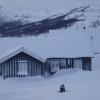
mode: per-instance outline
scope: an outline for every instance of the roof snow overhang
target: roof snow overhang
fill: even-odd
[[[36,59],[43,63],[45,62],[45,60],[37,55],[29,51],[23,47],[19,48],[18,50],[14,51],[11,53],[7,55],[0,59],[0,63],[2,63],[7,60],[20,53],[23,52]]]

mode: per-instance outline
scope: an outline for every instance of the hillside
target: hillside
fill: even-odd
[[[65,0],[59,0],[59,2],[55,0],[43,0],[42,2],[38,0],[19,0],[21,1],[15,0],[0,0],[0,9],[1,17],[0,32],[1,36],[0,43],[0,48],[2,48],[0,52],[0,57],[3,53],[8,52],[8,53],[13,50],[12,49],[21,47],[23,46],[32,50],[38,54],[44,56],[44,57],[48,55],[44,50],[48,50],[52,51],[52,54],[56,54],[53,51],[56,51],[60,44],[61,48],[59,49],[57,50],[61,51],[62,51],[62,55],[64,56],[68,54],[70,56],[74,56],[74,54],[79,55],[90,54],[94,53],[95,54],[93,60],[93,67],[99,67],[100,65],[99,61],[100,55],[100,44],[99,46],[100,38],[100,33],[99,35],[100,27],[100,7],[99,0],[83,0],[76,0],[75,4],[71,2],[74,2],[74,0],[67,1]],[[3,38],[1,37],[6,37],[6,36],[10,38]],[[17,37],[24,37],[22,38],[15,38]],[[40,54],[42,50],[43,54]],[[67,51],[65,55],[65,50]],[[83,46],[81,45],[84,44]],[[50,56],[51,52],[49,55]]]
[[[3,37],[14,37],[33,36],[37,36],[41,34],[51,33],[50,32],[50,30],[55,30],[63,28],[67,29],[68,28],[74,25],[78,26],[77,27],[76,29],[80,28],[80,27],[84,29],[89,28],[95,28],[99,26],[100,26],[100,7],[98,1],[99,0],[93,1],[85,1],[77,0],[74,5],[72,4],[73,0],[69,1],[64,0],[61,2],[62,1],[57,2],[58,4],[57,6],[56,4],[56,0],[52,1],[47,0],[49,1],[44,0],[43,2],[36,0],[38,1],[28,0],[23,1],[23,0],[18,1],[14,0],[3,1],[1,0],[0,5],[1,3],[0,10],[1,15],[0,18],[1,19],[0,22],[1,22],[0,27],[0,36]],[[52,9],[51,6],[50,6],[53,2]],[[21,4],[23,4],[24,3],[23,7]],[[75,24],[79,23],[78,24],[78,25]],[[45,6],[42,5],[44,4]],[[36,7],[38,6],[39,8]]]
[[[34,22],[29,23],[29,24],[27,23],[23,25],[23,23],[19,21],[15,21],[7,22],[1,25],[0,30],[1,28],[0,32],[2,37],[22,37],[23,35],[25,36],[29,36],[33,35],[36,36],[42,34],[49,33],[50,30],[55,30],[63,28],[67,29],[68,28],[81,21],[85,21],[87,19],[83,18],[84,16],[83,12],[84,13],[89,7],[90,6],[84,6],[82,7],[76,8],[71,10],[68,12],[64,14],[60,13],[62,14],[54,15],[52,16],[44,19],[40,21]],[[85,25],[84,28],[85,30]]]

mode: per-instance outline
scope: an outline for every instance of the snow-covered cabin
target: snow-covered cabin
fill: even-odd
[[[0,74],[6,78],[7,77],[18,77],[27,76],[31,76],[42,75],[43,74],[42,69],[44,62],[44,60],[40,57],[27,50],[23,47],[21,48],[20,48],[17,50],[7,55],[3,58],[0,60]]]
[[[91,70],[92,62],[92,61],[91,42],[90,42],[89,38],[81,35],[75,36],[73,38],[71,33],[69,37],[67,34],[67,36],[63,34],[63,37],[58,33],[57,37],[53,36],[44,36],[36,37],[18,38],[5,38],[1,40],[2,44],[0,44],[0,48],[3,48],[1,49],[0,50],[0,75],[4,76],[5,77],[15,77],[28,76],[32,76],[43,75],[48,72],[50,73],[54,73],[58,71],[59,70],[71,68],[80,68],[84,70]],[[54,35],[56,33],[52,34]]]
[[[17,50],[12,52],[13,53],[10,53],[1,59],[0,60],[0,74],[6,78],[7,77],[15,77],[32,76],[43,75],[46,73],[44,72],[54,73],[58,71],[59,70],[71,68],[80,68],[84,70],[89,70],[90,72],[91,68],[91,57],[87,56],[88,57],[77,57],[67,58],[69,57],[63,58],[61,57],[57,58],[59,57],[51,58],[47,58],[45,61],[44,59],[29,51],[23,47],[21,47],[21,48]]]

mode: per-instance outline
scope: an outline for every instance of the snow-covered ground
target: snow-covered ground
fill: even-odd
[[[4,79],[0,78],[0,100],[67,100],[100,100],[100,77],[99,79],[100,73],[100,69],[89,72],[87,71],[77,70],[75,69],[73,70],[69,69],[71,70],[61,71],[59,72],[55,75],[50,77],[44,78],[39,77],[35,78],[14,78],[3,80]],[[62,83],[66,85],[65,86],[68,91],[68,92],[63,93],[59,93],[59,87]]]

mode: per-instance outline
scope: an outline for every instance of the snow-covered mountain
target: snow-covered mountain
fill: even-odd
[[[99,0],[56,0],[0,0],[0,12],[1,14],[0,19],[1,24],[0,24],[0,30],[2,30],[3,29],[1,26],[3,25],[2,23],[17,21],[19,22],[19,21],[23,23],[22,25],[28,24],[29,25],[35,22],[37,24],[36,22],[40,22],[44,20],[45,19],[49,18],[50,20],[66,14],[74,10],[72,9],[83,7],[87,7],[87,9],[86,10],[81,12],[78,11],[79,9],[76,10],[76,12],[71,14],[63,19],[68,21],[70,18],[74,18],[85,19],[82,21],[78,21],[71,27],[67,28],[63,28],[55,30],[50,30],[49,33],[47,31],[46,33],[36,37],[32,36],[33,37],[24,37],[25,35],[24,36],[23,34],[23,38],[1,38],[0,45],[0,49],[2,55],[3,50],[6,51],[7,51],[13,48],[27,45],[26,47],[30,45],[30,48],[36,48],[33,46],[37,44],[39,49],[40,48],[44,45],[40,46],[39,45],[40,44],[44,42],[49,44],[50,46],[50,41],[54,42],[55,42],[55,45],[53,46],[56,46],[57,41],[62,41],[62,44],[60,44],[61,45],[66,48],[67,49],[66,50],[70,51],[70,49],[68,50],[67,48],[70,47],[70,44],[68,45],[65,43],[70,43],[69,40],[69,38],[71,42],[72,40],[71,45],[76,45],[74,44],[75,42],[77,46],[80,40],[81,45],[85,42],[86,45],[82,47],[87,48],[88,51],[92,51],[96,53],[100,52],[100,48],[99,44],[100,40],[100,33],[99,35],[100,29],[100,4]],[[98,61],[100,57],[99,58],[100,54],[99,54],[93,59],[97,59],[94,61]],[[4,27],[4,28],[4,34],[6,29],[7,31],[9,25],[6,27]],[[12,34],[15,34],[16,29],[15,28],[12,32]],[[96,62],[97,66],[100,66],[100,62]],[[19,27],[20,23],[17,23],[18,27],[17,29],[21,29]],[[87,43],[90,44],[89,48],[86,47],[88,46]],[[19,30],[17,32],[21,32],[24,30]],[[26,27],[21,27],[24,29],[26,29]],[[13,28],[14,26],[14,24],[10,24],[12,25]],[[86,49],[81,49],[84,51],[86,50]],[[51,48],[49,49],[55,49],[53,48],[55,47]],[[88,49],[90,49],[91,46],[91,50],[89,50]],[[58,46],[59,48],[59,44],[58,43]],[[28,31],[27,34],[29,34]],[[93,39],[93,41],[90,40]],[[34,45],[32,45],[33,42]],[[49,46],[46,47],[49,48]]]
[[[100,5],[99,0],[83,0],[85,1],[79,0],[75,0],[77,1],[71,0],[58,0],[60,1],[52,0],[42,0],[44,1],[36,0],[6,0],[0,0],[0,12],[1,14],[0,19],[1,24],[0,25],[0,35],[7,36],[7,33],[9,37],[9,32],[12,36],[15,34],[24,34],[28,35],[33,33],[32,32],[36,35],[37,35],[40,33],[48,32],[48,29],[45,29],[45,32],[43,28],[47,28],[51,29],[62,28],[63,26],[67,27],[71,25],[76,22],[80,22],[80,21],[82,22],[78,24],[80,25],[75,25],[78,27],[76,28],[81,27],[85,28],[90,27],[95,27],[100,26]],[[59,25],[61,26],[62,24],[62,27],[59,27]],[[37,28],[32,28],[32,27],[36,27]],[[66,25],[64,24],[67,23]],[[24,23],[24,27],[23,25]],[[42,31],[41,29],[42,27]],[[30,23],[32,24],[29,24]],[[21,33],[22,32],[24,33]],[[29,34],[26,34],[27,33]]]
[[[7,18],[7,19],[11,20],[10,19],[12,20],[23,19],[24,16],[28,21],[37,21],[41,19],[46,18],[52,15],[61,13],[66,12],[72,9],[86,5],[90,5],[92,10],[93,10],[93,7],[95,11],[96,10],[100,8],[99,3],[100,3],[99,0],[83,0],[85,1],[81,0],[58,0],[60,1],[54,0],[41,0],[43,1],[39,0],[0,0],[1,9],[2,17],[4,14]]]
[[[100,7],[99,3],[100,4],[99,0],[75,0],[77,1],[71,0],[58,0],[60,1],[54,0],[41,0],[43,1],[37,0],[0,0],[0,9],[1,17],[4,17],[6,21],[7,19],[9,22],[9,20],[13,21],[11,20],[22,20],[24,22],[32,22],[41,20],[56,14],[63,13],[65,13],[71,10],[72,9],[77,8],[83,6],[88,6],[89,4],[90,8],[86,11],[88,12],[85,12],[85,15],[88,20],[92,20],[93,16],[96,21],[97,17],[98,19],[100,15],[99,13],[100,11]]]

